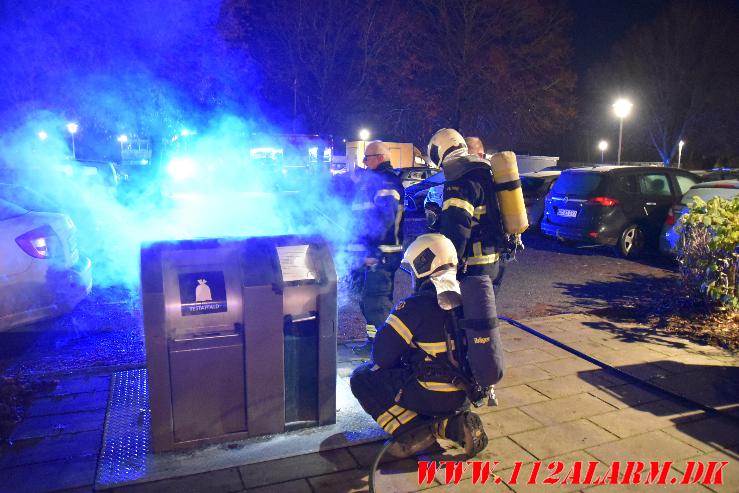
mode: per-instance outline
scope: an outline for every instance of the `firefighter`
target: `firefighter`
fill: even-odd
[[[475,155],[481,158],[486,158],[485,149],[483,143],[479,137],[472,136],[468,136],[464,138],[468,148],[469,155]]]
[[[354,348],[355,353],[369,357],[377,329],[386,319],[393,305],[394,278],[402,257],[402,223],[404,211],[403,204],[404,190],[399,176],[394,173],[390,160],[390,150],[383,142],[375,141],[369,143],[366,147],[363,161],[367,168],[359,174],[358,193],[352,206],[353,211],[357,214],[357,230],[359,234],[355,242],[348,247],[356,261],[354,276],[360,278],[360,307],[366,322],[367,339],[365,344]]]
[[[457,380],[443,376],[448,365],[437,363],[455,361],[449,357],[454,347],[448,341],[450,318],[460,303],[460,288],[457,278],[457,255],[453,244],[445,237],[437,233],[430,233],[418,237],[408,248],[403,259],[402,268],[412,275],[413,294],[397,304],[378,331],[371,360],[356,368],[350,379],[351,389],[365,411],[372,416],[385,431],[397,438],[387,453],[399,458],[409,457],[432,446],[438,437],[456,441],[471,458],[486,447],[488,440],[479,416],[463,409],[468,407],[467,393]],[[437,370],[430,373],[419,370],[423,367]]]
[[[454,129],[440,129],[430,140],[428,154],[435,163],[444,169],[445,177],[442,208],[439,231],[453,242],[459,262],[459,278],[464,289],[466,277],[471,279],[466,285],[478,287],[467,290],[476,300],[463,300],[466,306],[478,308],[483,304],[485,314],[475,318],[488,321],[476,324],[481,330],[485,330],[490,341],[489,351],[491,368],[486,373],[496,376],[486,382],[491,386],[503,377],[503,349],[499,331],[493,284],[501,273],[501,254],[508,251],[510,238],[505,233],[495,192],[490,163],[476,155],[469,155],[467,144],[462,136]]]

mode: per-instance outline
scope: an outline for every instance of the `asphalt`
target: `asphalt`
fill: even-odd
[[[541,484],[550,473],[561,480],[576,462],[595,463],[603,473],[614,461],[670,461],[668,478],[681,477],[690,461],[726,461],[721,484],[671,484],[650,487],[682,491],[739,492],[739,356],[722,349],[690,342],[641,324],[576,313],[519,320],[524,325],[552,339],[558,345],[507,323],[502,331],[508,370],[497,388],[499,406],[478,409],[491,442],[477,459],[499,462],[496,471],[501,480],[484,485],[474,484],[471,469],[462,474],[458,485],[446,485],[444,473],[419,486],[416,460],[385,462],[376,476],[376,491],[569,491],[645,491],[645,485]],[[93,491],[103,436],[103,428],[112,375],[104,372],[61,378],[56,387],[34,395],[26,417],[12,433],[13,444],[2,447],[0,458],[0,492]],[[367,491],[369,467],[381,444],[381,440],[370,443],[240,465],[152,482],[116,487],[111,491],[266,492],[342,492]],[[443,449],[419,458],[423,460],[459,460],[463,457],[448,443],[442,443]],[[340,378],[346,378],[355,360],[346,343],[339,346]],[[565,471],[557,475],[546,467],[552,461],[561,461]],[[527,484],[534,468],[541,463],[537,484]],[[511,480],[517,469],[519,481]]]

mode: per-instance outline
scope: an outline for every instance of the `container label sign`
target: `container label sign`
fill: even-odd
[[[218,271],[208,272],[179,274],[179,283],[181,307],[181,312],[183,316],[208,314],[227,311],[227,307],[225,283],[223,272]]]
[[[290,245],[288,246],[280,246],[276,247],[282,273],[283,281],[287,282],[291,281],[312,280],[316,278],[315,273],[311,264],[309,252],[309,245]]]

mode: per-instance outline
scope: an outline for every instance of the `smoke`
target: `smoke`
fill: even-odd
[[[220,1],[191,2],[134,0],[123,3],[82,0],[60,3],[20,0],[3,4],[0,14],[0,125],[0,183],[13,183],[27,190],[18,200],[32,210],[50,207],[39,203],[38,195],[54,203],[54,208],[69,215],[76,224],[79,250],[93,260],[94,283],[98,286],[138,286],[141,242],[201,237],[228,237],[291,234],[319,234],[339,248],[353,237],[354,223],[350,208],[335,192],[321,141],[301,142],[284,138],[284,130],[270,126],[270,115],[261,114],[257,94],[259,74],[246,55],[230,48],[219,34]],[[150,137],[155,154],[147,165],[119,167],[121,182],[111,183],[109,167],[103,162],[80,165],[70,157],[120,160],[120,144],[114,139],[120,134]],[[76,134],[70,134],[65,127],[72,120],[80,125]],[[307,156],[313,160],[309,168],[295,165]],[[341,260],[339,270],[347,269]]]

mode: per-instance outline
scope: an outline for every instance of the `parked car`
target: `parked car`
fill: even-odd
[[[520,177],[529,226],[532,228],[538,228],[544,215],[544,200],[561,173],[561,170],[547,170],[520,174]]]
[[[0,297],[0,329],[6,329],[19,325],[54,317],[70,311],[89,294],[92,286],[91,262],[88,258],[80,256],[76,243],[75,226],[67,215],[58,213],[32,212],[13,203],[0,199]]]
[[[675,255],[680,234],[675,228],[679,223],[682,216],[688,212],[689,206],[695,197],[700,197],[705,203],[715,197],[721,197],[730,200],[739,195],[739,180],[735,179],[700,183],[690,188],[677,204],[673,206],[668,215],[662,229],[659,240],[659,248],[660,252],[666,255]]]
[[[711,182],[725,180],[739,180],[739,169],[725,168],[716,168],[718,169],[706,170],[695,174],[698,174],[702,182]]]
[[[614,246],[619,254],[625,257],[637,256],[650,241],[656,244],[662,226],[670,209],[699,180],[695,175],[685,170],[644,166],[599,166],[564,170],[545,199],[545,213],[541,223],[541,232],[562,241],[591,243]]]
[[[419,183],[440,172],[440,169],[428,167],[409,167],[407,168],[397,168],[395,171],[401,179],[403,187],[407,188],[415,184]]]
[[[432,188],[438,186],[443,188],[444,179],[444,175],[443,171],[433,169],[434,172],[431,173],[429,177],[420,182],[410,185],[405,188],[405,201],[404,201],[406,210],[411,212],[419,210],[423,208],[427,202],[427,193],[429,193]]]

